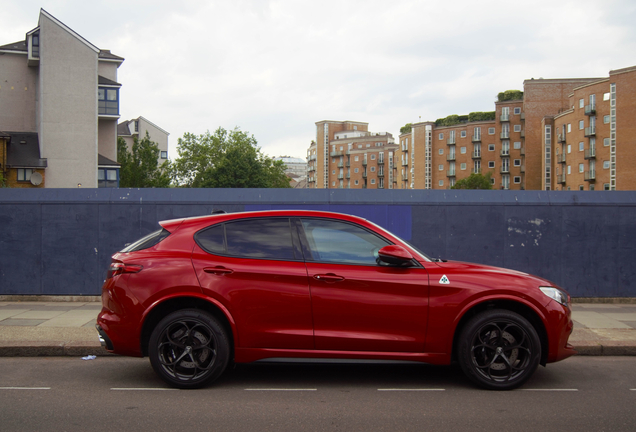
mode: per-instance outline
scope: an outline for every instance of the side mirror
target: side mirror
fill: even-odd
[[[403,247],[398,245],[389,245],[381,248],[378,253],[379,260],[385,263],[390,265],[407,267],[412,265],[413,256],[410,252]]]

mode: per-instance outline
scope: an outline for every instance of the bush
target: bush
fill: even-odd
[[[523,100],[523,92],[519,90],[506,90],[506,91],[498,93],[497,98],[499,102],[515,100]]]

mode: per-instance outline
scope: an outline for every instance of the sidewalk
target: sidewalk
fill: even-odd
[[[34,301],[32,302],[0,302],[0,356],[61,356],[110,355],[99,343],[97,333],[94,326],[96,317],[101,308],[101,303],[80,301],[58,302]],[[636,304],[574,303],[572,307],[575,324],[573,333],[570,338],[570,343],[575,346],[580,355],[611,356],[636,356]]]

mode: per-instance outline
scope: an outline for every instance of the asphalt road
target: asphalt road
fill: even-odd
[[[438,431],[636,431],[636,357],[575,357],[539,370],[522,389],[508,392],[485,391],[473,387],[463,376],[459,368],[406,364],[337,364],[315,365],[263,364],[240,365],[211,387],[189,391],[168,389],[154,374],[147,359],[104,357],[86,361],[79,358],[0,358],[0,431],[75,430],[99,432],[104,430],[239,431]]]

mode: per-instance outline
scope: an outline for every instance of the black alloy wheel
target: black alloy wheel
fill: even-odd
[[[506,310],[490,310],[481,313],[470,319],[462,330],[458,346],[458,357],[461,368],[468,378],[479,386],[489,389],[502,390],[508,390],[516,388],[523,384],[535,371],[539,363],[541,355],[541,344],[537,333],[533,326],[522,315]]]
[[[151,334],[148,351],[151,364],[156,373],[165,381],[172,386],[185,389],[192,388],[198,388],[210,383],[219,377],[227,366],[229,358],[229,344],[227,335],[221,324],[212,316],[204,311],[193,309],[185,309],[171,313],[159,322]]]

